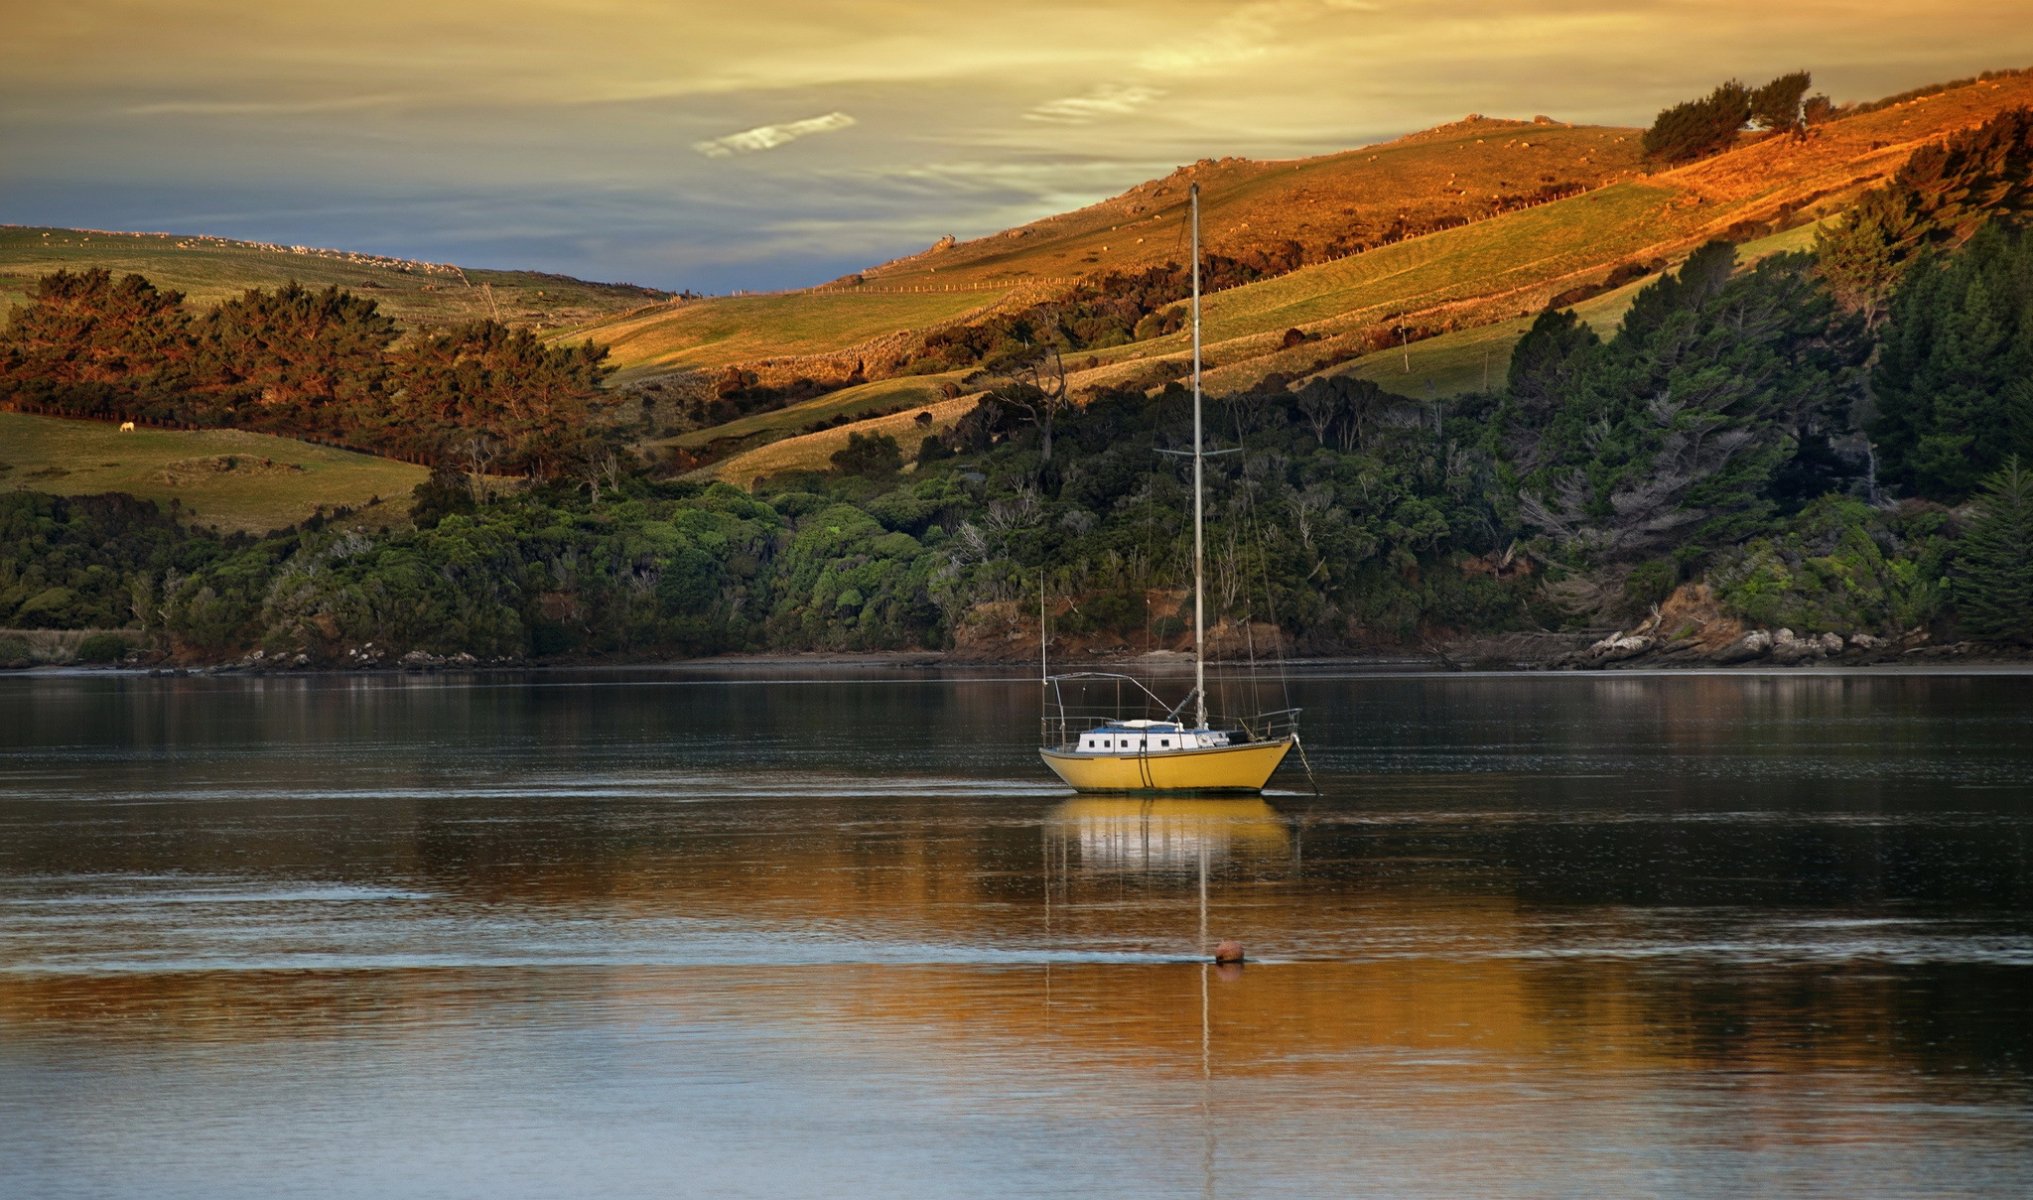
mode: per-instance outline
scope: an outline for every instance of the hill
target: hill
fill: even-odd
[[[666,293],[625,284],[602,284],[538,272],[485,270],[310,247],[288,247],[197,235],[110,232],[28,226],[0,226],[0,314],[23,300],[38,277],[62,269],[105,268],[117,275],[131,272],[145,275],[159,287],[184,292],[191,302],[205,306],[255,288],[273,288],[293,279],[309,287],[339,286],[376,301],[380,308],[408,326],[442,325],[488,317],[541,330],[577,325],[665,299]]]
[[[343,507],[369,511],[366,520],[406,518],[411,490],[429,474],[422,467],[280,437],[233,430],[177,431],[145,428],[123,433],[110,423],[0,412],[0,490],[25,489],[61,495],[122,492],[178,509],[190,521],[229,532],[260,533],[297,523],[324,509]]]
[[[1166,239],[1123,232],[1123,219],[1176,227],[1188,179],[1199,178],[1210,251],[1260,254],[1277,242],[1323,229],[1324,207],[1372,229],[1378,212],[1422,213],[1444,227],[1209,295],[1203,318],[1208,387],[1216,392],[1245,387],[1273,372],[1296,376],[1382,359],[1383,345],[1445,337],[1424,355],[1454,357],[1418,378],[1437,397],[1479,386],[1485,357],[1496,374],[1531,316],[1551,302],[1598,295],[1655,273],[1713,237],[1748,243],[1791,233],[1796,248],[1811,244],[1810,225],[1837,217],[1858,193],[1888,177],[1918,148],[2033,100],[2033,77],[2017,75],[1960,84],[1847,114],[1815,128],[1805,139],[1747,134],[1737,149],[1675,169],[1643,173],[1636,162],[1636,131],[1473,119],[1369,149],[1295,163],[1205,162],[1095,206],[990,238],[948,245],[862,273],[860,279],[778,299],[783,312],[902,287],[972,288],[1060,279],[1059,271],[1096,272],[1184,254]],[[1075,356],[1070,382],[1076,390],[1108,386],[1154,387],[1187,374],[1188,335],[1179,332]],[[1469,180],[1487,197],[1520,176],[1596,184],[1587,191],[1474,215],[1462,196],[1452,212],[1418,207],[1451,172],[1456,187]],[[768,465],[813,465],[860,425],[800,437],[803,451],[768,454]],[[716,468],[724,478],[748,478],[763,459]],[[1535,173],[1505,170],[1506,154],[1534,164]],[[1323,200],[1365,193],[1367,207]]]

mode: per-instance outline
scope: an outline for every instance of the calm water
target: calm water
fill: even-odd
[[[2021,1196],[2033,1193],[2033,678],[2023,676],[1301,677],[1318,797],[1295,762],[1264,802],[1070,798],[1034,759],[1038,685],[977,675],[672,671],[451,678],[150,679],[103,676],[0,678],[0,1192],[10,1197],[533,1196]],[[1220,973],[1191,959],[1222,936],[1244,940],[1255,962]]]

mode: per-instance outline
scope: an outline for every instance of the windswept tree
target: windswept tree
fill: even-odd
[[[1601,342],[1593,330],[1570,309],[1543,311],[1513,349],[1503,405],[1498,415],[1498,429],[1510,432],[1502,449],[1523,474],[1538,467],[1541,432],[1568,395],[1578,385],[1580,371]]]
[[[1993,218],[2033,215],[2033,110],[2022,108],[2004,112],[1981,125],[1915,151],[1886,184],[1863,193],[1845,215],[1841,226],[1818,235],[1817,254],[1830,288],[1846,306],[1876,321],[1910,263],[1926,248],[1959,246]]]
[[[1867,344],[1859,321],[1843,316],[1819,287],[1806,255],[1778,255],[1736,274],[1734,247],[1717,241],[1696,251],[1682,268],[1638,293],[1615,338],[1599,347],[1571,334],[1548,339],[1546,360],[1531,368],[1558,398],[1544,409],[1513,404],[1499,436],[1505,446],[1537,441],[1520,499],[1523,516],[1564,548],[1584,556],[1625,561],[1671,549],[1694,556],[1737,539],[1794,497],[1831,481],[1793,479],[1811,464],[1837,460],[1830,446],[1856,400]]]
[[[1803,106],[1807,92],[1812,84],[1811,74],[1803,70],[1780,76],[1754,91],[1751,97],[1751,119],[1760,128],[1774,132],[1798,134],[1804,131],[1806,123]]]
[[[140,416],[171,420],[174,397],[186,380],[192,355],[191,325],[179,292],[159,290],[137,273],[115,279],[102,267],[78,272],[63,270],[41,277],[31,288],[27,304],[15,306],[0,340],[0,401],[50,408],[73,415],[107,418]]]
[[[1913,494],[1948,502],[1961,501],[2012,455],[2033,461],[2033,233],[1993,225],[1978,232],[1962,249],[1942,259],[1924,255],[1909,272],[1891,302],[1872,379],[1876,413],[1868,428],[1878,455],[1880,480]]]
[[[988,395],[1035,426],[1039,433],[1039,462],[1042,469],[1051,465],[1056,421],[1071,405],[1063,361],[1057,346],[1024,346],[993,360],[965,380],[969,385],[984,387]]]
[[[199,381],[228,423],[317,436],[347,436],[367,414],[380,409],[387,377],[387,351],[398,335],[396,321],[380,312],[376,303],[332,286],[314,292],[293,281],[272,292],[255,288],[218,306],[197,324]]]
[[[1752,91],[1738,80],[1731,80],[1719,86],[1706,97],[1672,106],[1661,111],[1643,138],[1642,146],[1647,157],[1671,163],[1689,161],[1729,148],[1752,117]]]
[[[390,402],[379,438],[431,462],[450,457],[471,459],[475,435],[491,434],[488,449],[497,468],[551,479],[567,473],[596,450],[605,426],[606,397],[599,386],[607,373],[606,349],[589,341],[578,345],[549,345],[527,332],[486,320],[410,339],[394,356]]]

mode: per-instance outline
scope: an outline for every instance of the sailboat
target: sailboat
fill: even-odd
[[[1202,365],[1199,227],[1199,185],[1189,187],[1192,239],[1193,450],[1194,686],[1187,696],[1168,710],[1152,691],[1131,675],[1091,672],[1053,676],[1041,645],[1041,671],[1047,694],[1041,754],[1046,765],[1066,783],[1081,792],[1259,792],[1298,741],[1296,708],[1218,722],[1210,720],[1207,705],[1204,605],[1204,574]],[[1126,719],[1119,703],[1113,715],[1084,712],[1065,704],[1066,685],[1111,683],[1118,695],[1158,716]]]

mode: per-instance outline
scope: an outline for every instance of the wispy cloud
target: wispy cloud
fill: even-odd
[[[1125,115],[1163,96],[1162,90],[1142,85],[1102,84],[1082,95],[1057,99],[1038,105],[1023,114],[1027,120],[1070,125],[1086,125],[1104,117]]]
[[[701,155],[712,158],[724,158],[770,150],[808,136],[839,131],[855,125],[856,119],[844,112],[836,111],[820,116],[791,122],[765,125],[717,138],[694,143],[692,148]]]
[[[1291,26],[1317,21],[1326,15],[1372,11],[1373,6],[1365,0],[1257,0],[1239,5],[1195,35],[1158,46],[1138,57],[1139,66],[1156,71],[1186,71],[1239,63],[1264,55],[1287,39]]]

